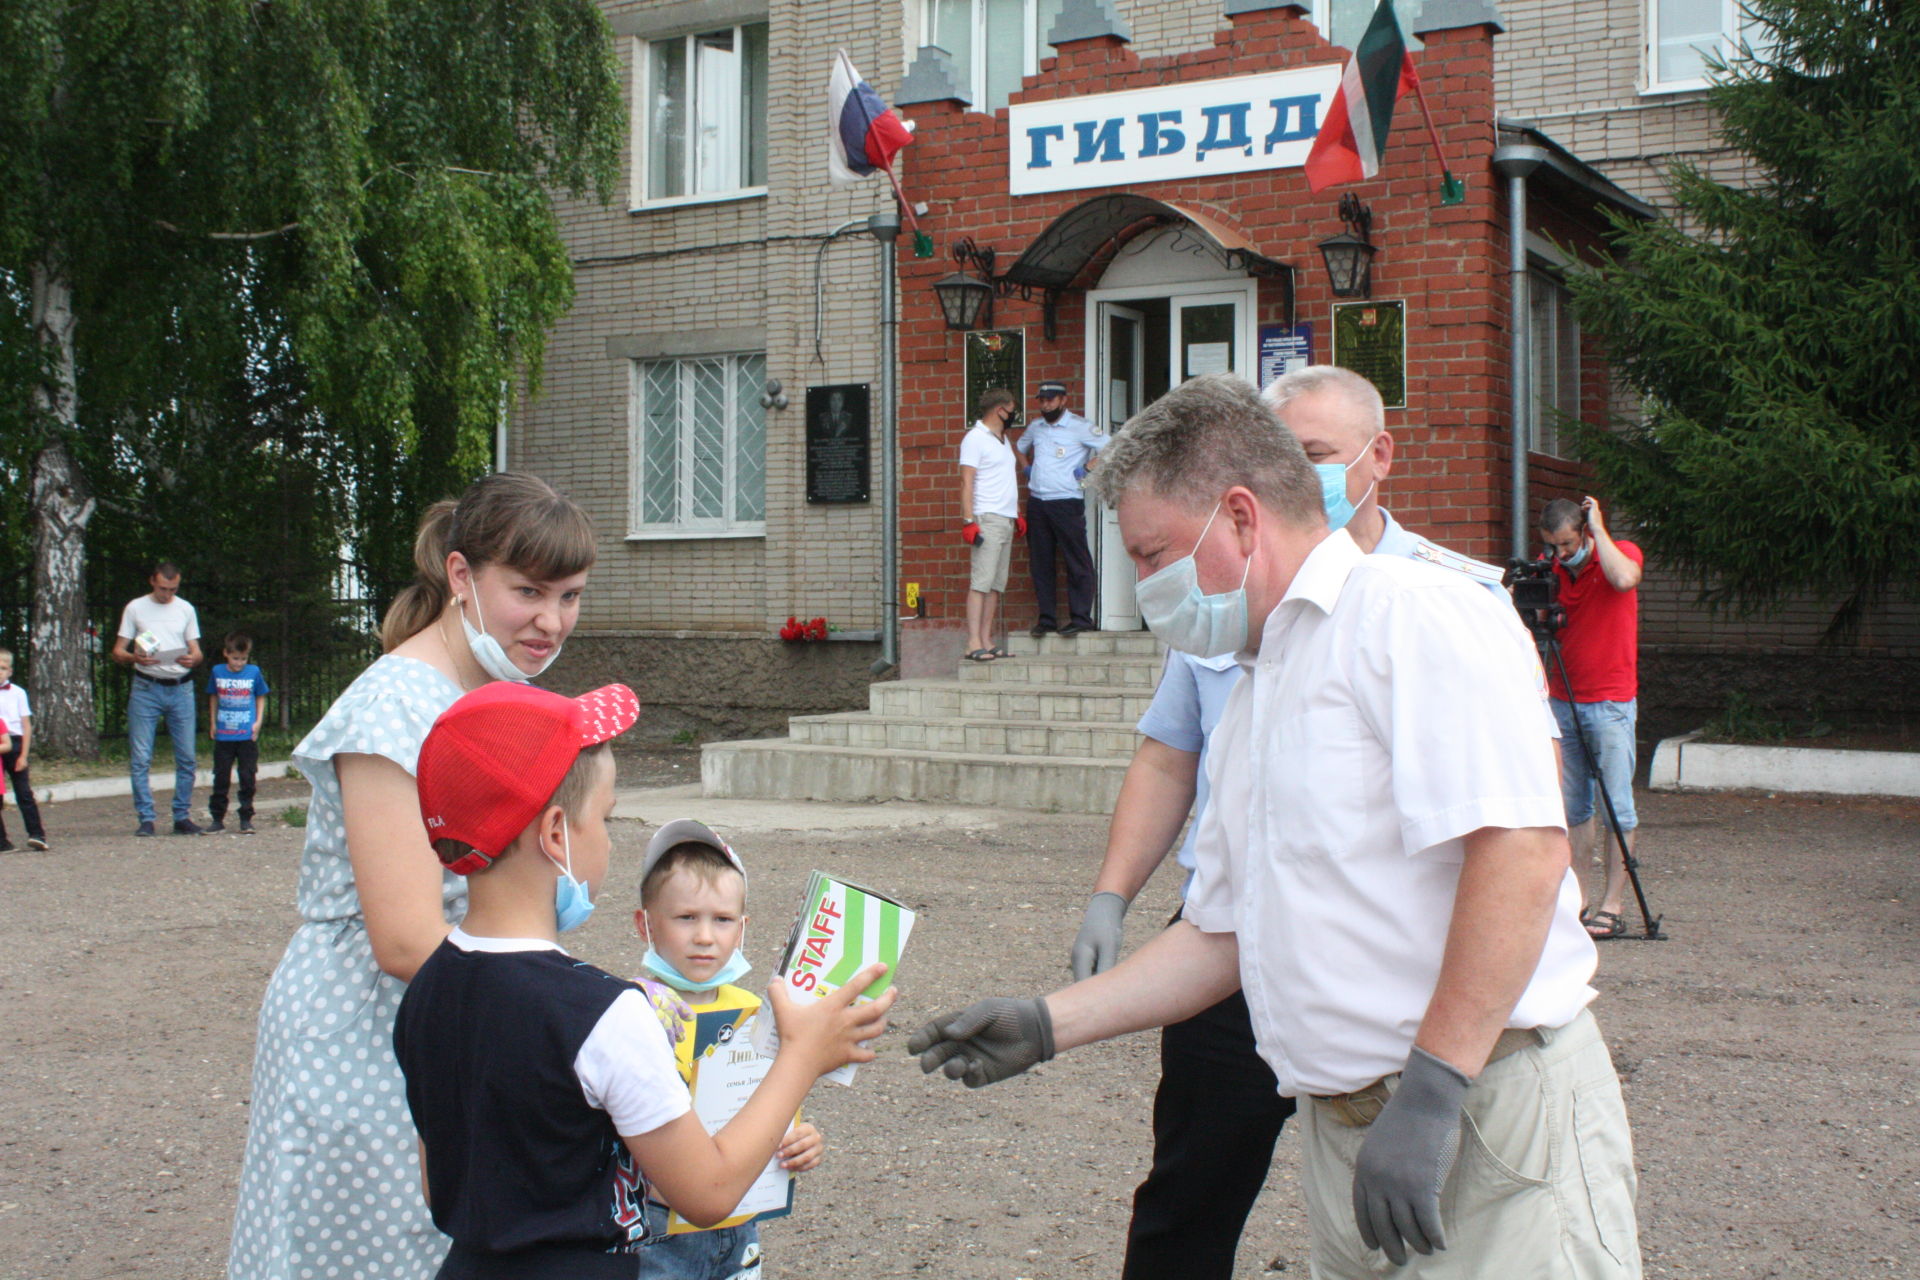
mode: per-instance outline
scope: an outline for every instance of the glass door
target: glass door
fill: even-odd
[[[1101,303],[1098,324],[1099,355],[1096,367],[1094,421],[1110,437],[1145,404],[1146,323],[1143,311],[1115,303]],[[1138,630],[1142,625],[1133,591],[1135,574],[1122,542],[1116,512],[1105,504],[1092,500],[1086,505],[1089,534],[1098,581],[1096,622],[1102,630]]]
[[[1173,297],[1172,362],[1176,383],[1205,373],[1242,373],[1246,358],[1242,338],[1244,297],[1239,294],[1202,294]]]

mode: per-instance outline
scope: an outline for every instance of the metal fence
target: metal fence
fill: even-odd
[[[196,688],[203,692],[206,668],[222,660],[222,644],[229,632],[244,631],[254,639],[251,661],[259,665],[273,692],[268,704],[268,725],[288,728],[309,726],[380,652],[377,603],[360,597],[289,603],[276,592],[256,590],[205,596],[189,591],[181,593],[197,609],[204,663],[196,672]],[[109,657],[126,600],[90,599],[88,607],[89,631],[93,639],[92,667],[97,726],[102,737],[124,736],[131,677]],[[0,644],[14,651],[22,683],[33,690],[29,633],[31,604],[20,579],[0,579]]]

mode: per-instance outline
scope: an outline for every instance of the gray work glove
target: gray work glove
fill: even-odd
[[[924,1074],[940,1069],[949,1079],[962,1080],[971,1089],[1007,1079],[1055,1056],[1051,1019],[1044,1000],[997,997],[981,1001],[927,1023],[908,1039],[908,1051],[918,1055]]]
[[[1082,924],[1070,954],[1070,965],[1074,980],[1078,982],[1110,969],[1117,961],[1123,940],[1123,923],[1129,904],[1127,899],[1116,893],[1103,891],[1094,895],[1088,902]]]
[[[1422,1255],[1446,1248],[1438,1200],[1457,1155],[1464,1097],[1473,1082],[1453,1066],[1415,1046],[1393,1094],[1371,1126],[1357,1156],[1352,1198],[1359,1233],[1368,1249],[1383,1249],[1394,1266],[1405,1265],[1407,1246]]]

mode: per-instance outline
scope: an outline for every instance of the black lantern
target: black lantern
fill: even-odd
[[[1370,239],[1371,211],[1349,192],[1341,198],[1339,213],[1348,230],[1319,242],[1333,294],[1338,298],[1370,297],[1371,287],[1370,271],[1371,261],[1377,250]]]
[[[948,329],[967,331],[990,322],[993,286],[965,272],[955,272],[933,284]]]
[[[992,278],[996,254],[991,248],[979,249],[970,238],[962,238],[953,247],[952,254],[962,269],[936,282],[933,287],[938,297],[947,327],[952,330],[971,330],[991,323],[992,300],[997,290]],[[970,266],[977,268],[985,278],[971,274],[965,269]]]

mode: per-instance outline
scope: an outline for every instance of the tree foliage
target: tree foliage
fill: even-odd
[[[22,547],[24,510],[44,569],[51,536],[91,536],[95,567],[102,548],[181,556],[182,545],[271,578],[276,554],[328,585],[344,548],[377,595],[406,579],[412,526],[422,507],[485,468],[504,389],[517,375],[537,384],[545,330],[571,302],[571,271],[548,191],[607,198],[625,130],[611,37],[593,0],[0,0],[0,292],[0,481],[8,484],[0,545]],[[71,292],[71,338],[45,324],[47,282]],[[39,595],[83,589],[66,574],[41,583]],[[70,410],[57,394],[71,369]],[[63,498],[42,480],[67,476]]]
[[[1713,597],[1750,610],[1803,590],[1844,599],[1836,620],[1843,630],[1892,585],[1913,583],[1913,549],[1920,544],[1920,421],[1913,390],[1920,359],[1920,6],[1905,0],[1747,0],[1758,27],[1707,93],[1730,143],[1751,158],[1752,180],[1744,186],[1718,182],[1683,164],[1671,176],[1681,221],[1615,222],[1617,261],[1576,275],[1571,283],[1581,321],[1601,339],[1622,379],[1643,397],[1644,420],[1614,430],[1579,428],[1581,448],[1616,501],[1631,512],[1654,555],[1714,583]]]

